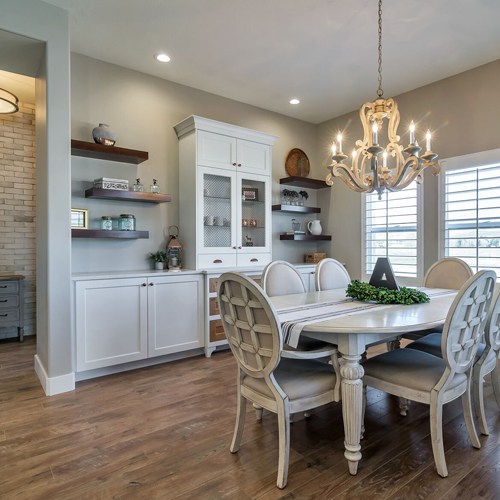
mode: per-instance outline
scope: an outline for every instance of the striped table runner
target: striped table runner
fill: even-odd
[[[333,301],[310,304],[296,307],[279,309],[277,312],[282,328],[284,342],[292,347],[296,347],[301,333],[306,326],[335,318],[366,312],[371,309],[375,309],[379,310],[385,308],[394,307],[393,303],[388,305],[357,301],[350,298],[345,298]],[[451,290],[423,288],[418,288],[432,298],[456,293],[456,290]]]

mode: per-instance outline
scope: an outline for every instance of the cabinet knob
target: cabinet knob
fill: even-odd
[[[235,249],[238,247],[234,246],[231,248]]]
[[[234,163],[231,165],[235,166],[238,164]]]
[[[239,167],[240,167],[243,165],[241,164],[236,165]]]
[[[154,284],[155,283],[151,282],[150,281],[149,286],[154,286]]]
[[[242,246],[238,246],[238,249],[242,249]]]
[[[148,285],[146,283],[141,283],[143,284],[140,286],[145,287]]]

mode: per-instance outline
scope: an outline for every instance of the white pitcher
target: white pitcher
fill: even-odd
[[[313,220],[308,222],[307,226],[309,231],[312,235],[321,235],[322,231],[322,227],[319,220]]]

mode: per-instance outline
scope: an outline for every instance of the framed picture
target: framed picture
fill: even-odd
[[[83,209],[71,208],[71,229],[88,229],[88,209]]]
[[[242,196],[244,201],[259,201],[258,194],[258,188],[244,187],[242,187]]]

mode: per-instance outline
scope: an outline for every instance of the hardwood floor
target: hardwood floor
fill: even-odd
[[[232,455],[229,451],[235,416],[235,363],[229,351],[217,353],[210,359],[199,357],[79,383],[75,392],[46,398],[33,370],[34,340],[28,338],[24,344],[14,342],[0,343],[0,499],[17,500],[251,500],[411,499],[426,500],[469,500],[500,499],[500,414],[494,402],[488,382],[486,407],[490,436],[481,436],[482,450],[474,450],[468,440],[459,400],[444,407],[444,440],[449,477],[442,480],[435,471],[429,433],[428,407],[412,402],[407,418],[399,416],[397,399],[375,390],[368,390],[365,439],[361,443],[363,456],[357,476],[350,476],[343,455],[343,428],[339,403],[322,408],[305,421],[301,415],[295,415],[292,431],[289,483],[283,491],[275,487],[278,461],[276,416],[264,411],[263,422],[257,422],[252,411],[248,414],[242,445],[238,454]]]

